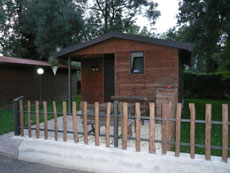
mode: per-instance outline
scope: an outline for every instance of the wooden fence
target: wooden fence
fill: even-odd
[[[135,103],[135,115],[129,115],[128,110],[128,103],[122,103],[122,114],[118,114],[117,110],[118,108],[118,102],[114,101],[113,113],[111,110],[111,103],[107,103],[106,115],[101,115],[99,109],[99,103],[95,102],[95,113],[90,115],[87,111],[87,102],[83,102],[82,110],[83,114],[77,114],[77,107],[76,102],[72,102],[72,113],[67,113],[66,102],[62,102],[63,112],[58,114],[55,101],[53,101],[53,112],[47,112],[47,102],[43,101],[43,112],[39,112],[39,102],[35,101],[35,112],[31,112],[31,102],[27,101],[27,110],[24,110],[23,98],[14,101],[15,119],[15,124],[20,123],[15,126],[15,134],[18,135],[24,136],[24,129],[28,129],[28,136],[32,137],[31,129],[36,131],[36,138],[40,138],[40,131],[44,131],[44,139],[48,140],[48,131],[54,131],[54,140],[58,141],[58,133],[63,133],[63,141],[67,141],[67,133],[73,133],[73,139],[76,144],[80,141],[78,135],[84,135],[84,144],[88,144],[88,135],[95,135],[95,146],[100,146],[99,136],[105,136],[106,143],[106,147],[110,147],[110,142],[113,138],[115,147],[118,147],[118,139],[122,139],[122,149],[127,150],[127,140],[136,140],[136,150],[138,153],[141,149],[141,141],[149,141],[149,153],[155,153],[155,143],[161,143],[162,147],[162,154],[166,154],[168,150],[168,145],[175,145],[175,156],[180,157],[180,147],[185,146],[190,147],[190,158],[195,159],[195,148],[205,148],[205,160],[211,160],[211,149],[215,149],[222,150],[222,160],[227,163],[228,156],[228,152],[230,149],[228,146],[228,127],[230,123],[228,121],[228,104],[222,104],[222,121],[211,121],[212,110],[212,105],[207,103],[206,107],[205,120],[196,120],[195,105],[192,103],[189,104],[190,115],[190,119],[181,119],[182,110],[182,106],[181,102],[176,105],[176,118],[166,118],[170,110],[170,104],[163,104],[162,109],[162,117],[155,117],[155,103],[149,103],[149,115],[141,116],[140,107],[140,103]],[[211,130],[212,124],[222,125],[222,146],[211,146]],[[195,144],[195,129],[196,123],[201,123],[205,124],[205,145],[199,144]],[[190,123],[190,139],[190,143],[181,142],[181,122]],[[140,134],[141,128],[141,120],[149,120],[149,139],[141,138]],[[168,124],[173,121],[176,125],[175,141],[168,141]],[[156,140],[155,138],[155,120],[162,121],[162,140]],[[128,137],[128,119],[132,119],[135,121],[136,137]],[[94,117],[95,121],[95,133],[89,133],[87,123],[89,117]],[[99,129],[100,117],[105,117],[105,127],[106,129],[105,134],[101,134]],[[83,117],[83,133],[77,131],[77,116]],[[53,114],[54,120],[54,130],[48,128],[47,115]],[[67,115],[72,115],[72,131],[67,131]],[[57,121],[58,116],[63,116],[63,130],[58,130]],[[122,118],[122,135],[118,136],[118,118]],[[36,119],[36,128],[31,128],[31,115],[35,113]],[[39,116],[44,116],[44,129],[40,128]],[[114,125],[114,131],[113,135],[110,135],[110,126]],[[25,127],[25,113],[27,116],[28,127]],[[113,119],[113,124],[111,124],[111,119]]]

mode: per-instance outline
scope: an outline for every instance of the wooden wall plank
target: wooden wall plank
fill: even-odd
[[[211,158],[211,117],[212,113],[211,111],[212,105],[210,104],[206,104],[206,110],[205,117],[206,121],[205,126],[205,158],[206,160],[210,160]]]
[[[110,121],[111,107],[111,102],[109,102],[107,103],[107,107],[106,122],[106,147],[110,147]]]
[[[99,129],[100,131],[99,127],[100,129],[99,124],[99,102],[95,102],[95,146],[99,146]]]
[[[122,108],[123,106],[123,113],[122,128],[122,149],[126,150],[127,149],[127,145],[128,131],[128,106],[126,102],[124,102]]]
[[[181,117],[182,105],[181,103],[177,103],[176,116],[176,139],[175,152],[175,156],[178,157],[179,157],[180,153],[180,148],[181,132]]]
[[[66,101],[63,101],[63,141],[66,142],[67,140],[67,106]]]
[[[44,115],[44,139],[48,139],[48,129],[47,114],[47,102],[45,101],[43,101],[43,105]]]
[[[39,107],[39,101],[37,101],[35,102],[36,112],[36,138],[40,138],[40,122]]]
[[[73,116],[72,114],[73,126],[73,135],[74,141],[75,143],[79,142],[78,136],[77,121],[77,109],[76,102],[72,102],[72,110]]]
[[[225,162],[227,162],[228,154],[228,104],[223,104],[222,107],[222,119],[223,123],[222,128],[222,160]]]
[[[12,100],[17,97],[21,95],[25,96],[26,100],[36,100],[39,96],[39,92],[34,91],[39,91],[40,85],[40,79],[39,75],[35,71],[35,66],[27,64],[23,64],[1,63],[0,66],[0,81],[1,85],[0,90],[1,94],[0,101],[0,109],[12,108]],[[43,91],[43,100],[50,101],[53,99],[58,100],[64,100],[68,98],[68,73],[66,68],[59,68],[56,76],[54,76],[52,69],[44,66],[46,72],[42,76],[42,82],[43,86],[47,86]],[[76,97],[76,71],[74,68],[72,71],[72,93],[73,97]],[[23,78],[23,83],[21,82]]]
[[[139,152],[140,152],[140,141],[141,143],[140,139],[141,129],[140,120],[141,116],[140,111],[140,103],[135,103],[135,109],[136,123],[136,151]]]
[[[150,118],[149,127],[149,153],[155,153],[155,103],[149,103]]]
[[[195,157],[195,105],[193,103],[189,103],[190,115],[190,121],[191,119],[190,126],[190,158],[194,159]]]
[[[162,105],[162,154],[166,154],[167,152],[167,130],[168,132],[167,127],[167,114],[168,104],[163,103],[165,104]]]
[[[88,144],[88,134],[87,119],[87,102],[83,102],[83,115],[84,113],[83,118],[83,122],[84,136],[84,143],[87,144]]]
[[[55,138],[54,136],[56,142],[57,140],[58,142],[58,129],[57,118],[57,114],[56,103],[57,102],[53,101],[53,105],[54,119],[54,128]]]
[[[28,136],[31,137],[32,137],[31,128],[31,104],[29,100],[27,103],[27,104],[28,118],[27,116],[28,122]]]
[[[23,104],[23,100],[21,99],[19,100],[19,104],[20,118],[20,132],[21,136],[24,136],[24,115]]]

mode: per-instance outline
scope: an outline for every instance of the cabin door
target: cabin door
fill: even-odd
[[[114,96],[114,54],[105,54],[104,57],[104,102],[110,102],[111,100],[111,96]]]

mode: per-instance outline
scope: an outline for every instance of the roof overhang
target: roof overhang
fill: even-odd
[[[164,46],[176,48],[188,51],[188,52],[192,52],[193,48],[193,45],[189,43],[175,42],[177,41],[159,39],[148,37],[136,35],[122,33],[116,32],[110,32],[101,36],[86,42],[80,43],[79,44],[68,47],[60,51],[56,54],[56,58],[64,58],[68,56],[70,54],[77,51],[91,46],[102,42],[112,38],[118,38],[123,39],[140,42],[147,43]]]

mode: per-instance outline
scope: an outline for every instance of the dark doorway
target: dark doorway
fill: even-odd
[[[110,102],[111,100],[111,96],[114,96],[114,54],[105,54],[104,59],[104,102]]]

